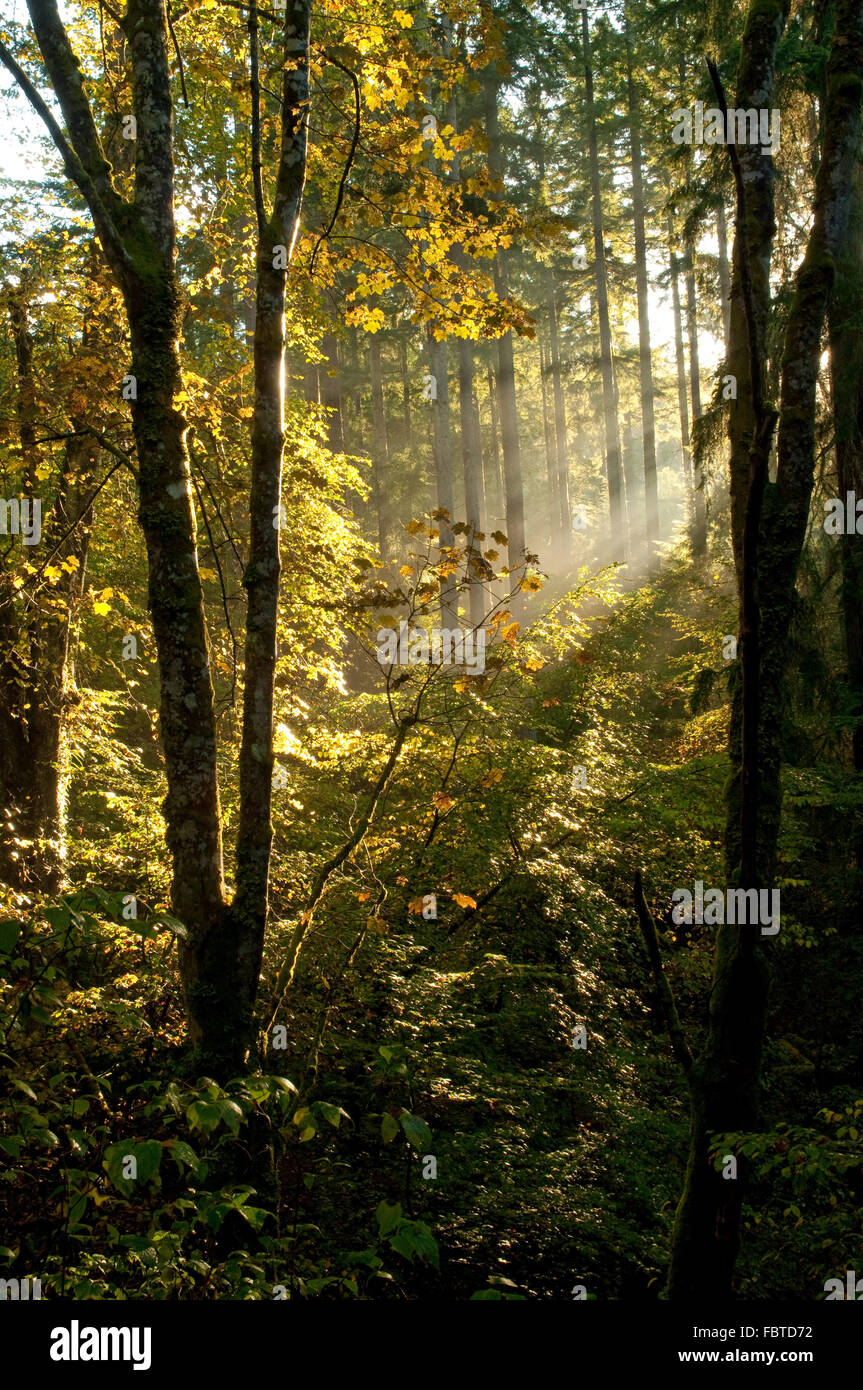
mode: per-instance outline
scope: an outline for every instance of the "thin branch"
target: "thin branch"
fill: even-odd
[[[239,552],[235,539],[226,524],[217,500],[205,471],[200,469],[202,479],[226,537],[230,544],[241,572],[245,569],[245,563]]]
[[[131,262],[112,218],[92,177],[64,134],[49,108],[30,79],[0,40],[0,60],[12,75],[33,109],[41,118],[62,158],[66,174],[77,187],[87,203],[97,228],[118,262],[126,269],[131,268]],[[114,192],[115,201],[121,201]]]
[[[81,509],[77,518],[67,529],[60,538],[43,563],[35,573],[28,577],[21,586],[22,590],[37,580],[60,550],[68,538],[82,522],[90,510],[94,501],[113,475],[121,467],[129,464],[128,458],[122,452],[119,460],[112,467]],[[98,438],[95,431],[86,431]],[[121,453],[117,450],[112,451],[116,453]]]
[[[361,112],[360,90],[357,77],[353,71],[330,55],[326,54],[328,61],[349,76],[353,84],[355,105],[354,132],[347,160],[340,181],[334,210],[328,226],[319,236],[312,253],[309,268],[309,276],[313,275],[319,247],[332,231],[342,205],[347,181],[355,156],[360,134]]]
[[[639,923],[648,953],[663,1017],[675,1055],[689,1082],[693,1070],[694,1062],[678,1012],[671,988],[664,973],[655,923],[644,896],[640,869],[635,873],[634,890],[634,900]]]
[[[123,21],[121,16],[104,0],[99,0],[100,8],[109,14],[119,28],[123,31]]]
[[[731,142],[727,146],[736,185],[740,228],[740,257],[741,289],[747,324],[753,411],[759,425],[764,417],[762,365],[757,329],[746,226],[746,191],[743,173],[735,143]],[[706,61],[727,130],[728,126],[728,109],[723,85],[715,62],[709,57]]]
[[[237,641],[232,625],[228,604],[225,581],[219,556],[215,545],[209,520],[203,502],[197,480],[192,474],[192,480],[207,535],[210,548],[217,569],[225,618],[232,645],[232,678],[231,701],[232,708],[236,703],[237,671]],[[188,439],[188,444],[190,459],[193,459],[191,439],[191,434]]]
[[[251,128],[251,165],[255,207],[259,242],[263,241],[265,236],[266,223],[262,175],[260,91],[258,35],[258,10],[256,0],[252,0],[249,9],[248,23],[250,58]]]
[[[267,1020],[261,1032],[269,1033],[285,993],[292,980],[300,948],[311,924],[313,913],[324,892],[331,875],[338,869],[360,844],[367,832],[381,796],[386,788],[410,729],[417,723],[418,714],[416,710],[400,722],[390,753],[372,792],[369,802],[351,835],[342,845],[319,869],[304,909],[295,926],[285,959],[278,975]]]
[[[189,108],[190,104],[188,97],[185,83],[184,66],[182,56],[175,33],[169,8],[166,5],[166,14],[168,27],[173,44],[178,63],[179,74],[182,98],[186,107]]]

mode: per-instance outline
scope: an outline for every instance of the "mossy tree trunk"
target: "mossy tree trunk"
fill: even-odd
[[[848,244],[838,266],[836,291],[829,312],[830,363],[837,471],[838,496],[844,499],[849,491],[863,499],[863,164],[856,164]],[[854,533],[841,536],[842,582],[842,614],[846,652],[848,688],[854,722],[852,733],[854,771],[863,772],[863,537]],[[863,857],[858,857],[857,871],[863,870]]]
[[[298,235],[306,170],[309,96],[308,58],[310,17],[310,0],[292,0],[285,15],[280,144],[272,208],[266,211],[260,157],[259,90],[257,84],[257,8],[252,5],[249,21],[253,58],[253,176],[257,215],[256,300],[254,351],[255,392],[252,437],[249,557],[243,579],[247,597],[242,733],[240,755],[240,816],[236,850],[236,884],[226,937],[227,955],[218,968],[223,1007],[232,1021],[227,1040],[240,1054],[229,1061],[242,1062],[253,1040],[254,1017],[267,921],[272,828],[273,718],[279,595],[282,460],[284,447],[285,311],[287,271]]]
[[[581,16],[583,57],[585,77],[586,111],[591,191],[591,207],[597,316],[599,328],[606,466],[612,550],[612,558],[622,560],[627,557],[628,549],[624,487],[619,438],[618,395],[615,377],[610,317],[596,118],[588,14],[585,8]]]
[[[28,9],[44,63],[67,129],[65,135],[34,87],[4,52],[3,59],[46,124],[63,157],[66,171],[88,203],[102,250],[123,294],[131,337],[132,420],[139,465],[139,519],[145,536],[149,574],[148,599],[160,670],[160,724],[168,786],[164,809],[172,868],[172,908],[188,932],[180,947],[180,966],[191,1039],[206,1052],[225,1053],[224,983],[219,973],[227,927],[222,866],[222,834],[216,765],[216,740],[212,687],[186,445],[186,422],[176,402],[181,389],[179,346],[183,301],[176,270],[173,195],[173,128],[165,0],[130,0],[122,24],[131,64],[136,125],[134,193],[130,202],[116,192],[81,75],[55,0],[28,0]]]
[[[0,581],[0,740],[0,880],[13,886],[55,892],[61,886],[64,830],[61,792],[64,726],[70,702],[67,673],[72,620],[82,592],[90,534],[92,488],[102,450],[82,417],[74,417],[64,448],[64,460],[51,516],[43,518],[42,544],[29,552],[33,562],[52,560],[55,572],[22,596],[10,583],[11,575],[5,570]],[[27,299],[13,293],[7,302],[15,350],[18,380],[17,413],[23,471],[22,492],[30,499],[36,497],[40,450],[35,426],[38,415],[36,381]],[[86,344],[93,326],[85,321],[83,337]]]
[[[636,281],[639,333],[639,371],[647,563],[650,570],[657,570],[659,565],[659,524],[654,397],[654,382],[651,351],[649,285],[648,280],[640,101],[633,69],[633,54],[629,25],[625,20],[625,34],[627,58],[627,95],[629,124]]]
[[[508,331],[499,338],[496,382],[502,448],[509,569],[515,574],[524,566],[526,541],[523,482],[520,449],[513,341],[512,331]],[[492,179],[503,181],[503,160],[498,107],[501,79],[496,67],[493,63],[486,69],[484,86],[489,169]],[[494,288],[500,300],[507,300],[509,293],[507,253],[501,249],[494,259]],[[520,594],[516,593],[512,601],[512,611],[517,618],[522,615],[523,605]],[[501,201],[502,191],[495,194],[494,201]]]
[[[781,706],[797,572],[806,532],[815,465],[815,409],[823,327],[847,223],[860,122],[863,57],[863,0],[840,0],[828,71],[822,157],[816,182],[814,220],[785,332],[781,371],[777,479],[769,483],[768,461],[777,414],[765,400],[757,287],[746,237],[749,192],[763,202],[764,190],[754,189],[741,156],[734,163],[738,192],[738,242],[742,305],[747,325],[748,369],[754,425],[748,457],[748,486],[741,541],[741,658],[731,743],[734,772],[729,786],[726,867],[729,879],[744,889],[772,887],[781,809]],[[691,1071],[691,1142],[685,1187],[676,1217],[668,1297],[724,1300],[731,1296],[746,1172],[739,1155],[737,1180],[729,1180],[713,1165],[712,1136],[756,1127],[769,972],[756,926],[724,924],[718,931],[706,1048]],[[749,15],[741,62],[744,71],[757,47],[765,71],[770,71],[787,10],[758,0]],[[761,255],[765,244],[759,234],[754,249]]]
[[[742,593],[742,562],[743,536],[749,488],[749,451],[755,429],[746,316],[741,287],[741,262],[742,238],[746,236],[755,326],[759,342],[767,346],[771,301],[769,277],[773,239],[775,235],[774,200],[775,169],[771,154],[763,155],[760,145],[740,145],[738,155],[746,184],[746,227],[736,224],[733,248],[726,372],[736,379],[736,398],[730,402],[728,425],[732,544],[739,589]],[[773,0],[765,5],[753,5],[748,16],[741,54],[735,104],[737,108],[768,108],[772,105],[778,41],[788,17],[789,0]]]

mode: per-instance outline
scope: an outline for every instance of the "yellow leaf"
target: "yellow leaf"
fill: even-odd
[[[106,615],[111,612],[110,604],[103,602],[96,602],[93,606],[94,613],[98,615]]]
[[[460,907],[465,908],[476,909],[477,905],[475,900],[468,895],[455,893],[452,898]]]
[[[413,17],[408,13],[402,10],[398,9],[393,12],[393,17],[400,26],[406,29],[413,26]]]

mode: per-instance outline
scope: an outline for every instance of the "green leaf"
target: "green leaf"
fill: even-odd
[[[399,1125],[394,1116],[389,1113],[385,1113],[382,1120],[381,1129],[382,1138],[385,1143],[389,1143],[395,1138],[399,1131]]]
[[[158,1172],[163,1152],[162,1143],[156,1140],[147,1140],[134,1145],[131,1150],[137,1162],[137,1177],[139,1182],[147,1182]]]
[[[428,1152],[432,1142],[432,1135],[427,1122],[403,1109],[400,1115],[400,1123],[408,1141],[419,1153]]]
[[[6,919],[0,922],[0,953],[9,954],[13,951],[21,932],[21,924],[13,919]]]
[[[187,1108],[186,1116],[192,1128],[201,1130],[205,1133],[210,1133],[217,1127],[222,1117],[222,1113],[218,1105],[210,1103],[195,1101]]]
[[[184,1165],[197,1171],[200,1161],[198,1157],[189,1144],[181,1140],[166,1140],[164,1146],[168,1151],[181,1170]]]
[[[123,1171],[125,1157],[132,1151],[132,1146],[126,1141],[113,1144],[106,1151],[103,1166],[112,1182],[119,1192],[124,1195],[129,1195],[133,1189],[133,1182],[124,1176]]]
[[[326,1102],[316,1102],[314,1109],[328,1122],[334,1127],[338,1128],[342,1115],[349,1118],[344,1110],[337,1106]]]
[[[186,926],[176,918],[166,913],[160,913],[150,918],[149,923],[154,926],[165,925],[177,936],[185,938],[189,935]]]
[[[402,1219],[402,1209],[400,1203],[393,1204],[383,1201],[379,1205],[376,1211],[380,1236],[386,1235],[396,1227]]]
[[[241,1124],[245,1117],[242,1109],[235,1101],[225,1098],[218,1103],[222,1118],[232,1133],[237,1134]]]

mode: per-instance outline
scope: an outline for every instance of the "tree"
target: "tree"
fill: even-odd
[[[659,524],[657,487],[653,372],[650,334],[644,198],[639,101],[633,71],[632,45],[629,24],[625,19],[625,33],[627,56],[627,93],[630,131],[630,159],[634,224],[636,278],[639,330],[639,367],[646,524],[647,560],[649,568],[655,568],[658,563]]]
[[[742,539],[740,695],[733,708],[730,744],[734,772],[729,786],[726,858],[729,879],[745,890],[770,888],[774,878],[781,803],[780,778],[783,691],[796,580],[808,518],[815,463],[815,397],[825,316],[848,219],[852,178],[860,131],[863,0],[840,0],[829,62],[823,149],[816,182],[814,218],[784,337],[780,409],[772,409],[764,394],[763,352],[753,253],[770,255],[761,233],[749,219],[749,193],[762,206],[767,191],[746,175],[746,164],[734,146],[730,147],[737,189],[738,272],[748,337],[748,363],[754,426],[750,443],[749,478]],[[691,1142],[685,1189],[676,1215],[668,1292],[670,1298],[729,1298],[738,1246],[745,1171],[730,1185],[712,1159],[714,1136],[753,1129],[758,1112],[760,1071],[766,1016],[768,967],[753,924],[724,924],[718,930],[711,995],[709,1033],[703,1055],[688,1069],[691,1097]],[[761,80],[760,92],[769,92],[775,54],[787,12],[781,1],[753,6],[748,17],[741,56],[741,79]],[[768,482],[768,461],[777,417],[779,429],[777,482]],[[758,178],[771,182],[769,156],[763,156]]]

